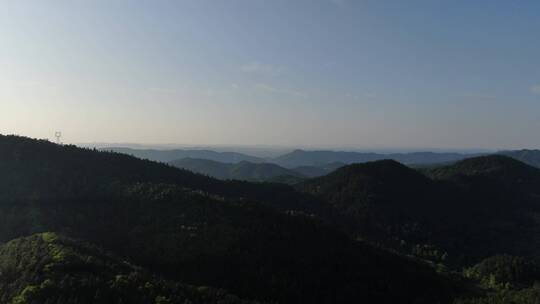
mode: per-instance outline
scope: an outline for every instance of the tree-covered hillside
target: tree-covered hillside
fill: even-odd
[[[144,267],[152,276],[165,277],[167,281],[224,288],[243,298],[284,303],[348,303],[352,302],[405,303],[447,303],[459,296],[470,293],[466,281],[451,273],[439,272],[429,264],[351,239],[323,217],[324,203],[284,185],[270,185],[220,181],[163,165],[118,154],[81,149],[71,146],[59,146],[46,142],[17,137],[1,137],[0,174],[3,195],[0,204],[0,240],[4,242],[37,233],[51,231],[86,241],[101,247],[122,259]],[[25,287],[11,289],[14,297],[23,292]]]
[[[305,195],[295,192],[293,188],[282,184],[260,183],[251,183],[240,181],[222,181],[167,165],[137,158],[119,153],[83,149],[73,146],[62,146],[43,140],[36,140],[23,137],[0,135],[0,199],[26,199],[73,198],[106,196],[116,193],[126,185],[140,182],[145,183],[168,183],[209,194],[236,199],[253,199],[284,211],[295,210],[308,210],[312,213],[324,206]]]
[[[140,268],[84,242],[64,237],[55,233],[47,232],[13,240],[0,246],[0,303],[26,304],[35,303],[157,303],[161,304],[168,303],[221,303],[248,303],[223,291],[204,287],[197,287],[171,282],[155,276]]]
[[[394,161],[381,161],[348,166],[326,176],[307,181],[299,185],[298,189],[317,196],[327,202],[345,216],[357,219],[349,227],[357,234],[377,242],[390,241],[395,248],[437,261],[445,261],[461,265],[474,262],[494,254],[505,253],[530,256],[540,254],[540,243],[535,236],[540,232],[540,222],[537,215],[540,211],[540,170],[503,156],[485,156],[462,161],[453,165],[432,169],[424,169],[425,176],[417,171],[406,167]]]
[[[389,160],[346,166],[328,175],[303,182],[294,188],[286,185],[219,180],[161,164],[116,153],[97,151],[13,136],[0,136],[0,243],[0,285],[3,303],[88,303],[89,299],[101,299],[105,302],[179,303],[188,299],[193,303],[237,303],[240,298],[266,302],[289,303],[307,302],[312,303],[512,303],[506,300],[532,301],[537,294],[537,272],[527,270],[536,265],[532,257],[539,255],[539,170],[503,156],[480,157],[437,168],[416,170]],[[194,288],[190,285],[213,288]]]

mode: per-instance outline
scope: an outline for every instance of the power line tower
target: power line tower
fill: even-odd
[[[57,140],[57,144],[61,144],[61,142],[62,132],[60,131],[56,131],[55,134],[55,136]]]

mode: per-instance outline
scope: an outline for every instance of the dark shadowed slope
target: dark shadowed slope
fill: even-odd
[[[356,164],[343,167],[325,176],[313,179],[300,184],[297,188],[323,198],[339,208],[364,208],[372,206],[380,209],[388,203],[390,209],[395,210],[404,208],[409,210],[415,206],[409,201],[414,200],[414,204],[422,203],[417,199],[423,198],[432,186],[432,181],[420,173],[392,160],[375,161],[362,164]]]
[[[144,160],[140,160],[130,156],[118,153],[102,152],[70,146],[60,146],[47,141],[40,141],[22,137],[0,135],[0,197],[31,198],[64,197],[88,195],[95,196],[109,191],[117,184],[147,181],[156,182],[170,182],[182,185],[189,188],[198,189],[205,187],[212,188],[216,181],[212,179],[183,170],[176,169],[166,165]]]
[[[504,187],[513,192],[520,191],[526,195],[540,194],[540,169],[528,165],[522,162],[510,157],[499,155],[491,155],[482,157],[470,158],[449,166],[445,166],[426,171],[429,176],[435,179],[444,180],[451,180],[463,183],[477,181],[481,181],[486,184],[491,184],[498,187]],[[492,190],[496,192],[497,188]]]
[[[450,259],[457,263],[473,261],[498,253],[510,253],[520,255],[540,255],[540,243],[535,236],[540,232],[540,223],[537,218],[540,207],[538,192],[540,188],[540,170],[504,156],[487,156],[464,160],[453,165],[425,171],[433,180],[394,161],[381,161],[344,167],[331,174],[299,184],[296,188],[320,197],[346,216],[357,218],[357,225],[350,225],[361,235],[380,241],[384,239],[397,240],[400,249],[436,260]]]
[[[163,276],[168,280],[224,288],[244,298],[277,301],[281,303],[348,303],[352,302],[391,303],[445,303],[463,293],[462,283],[448,275],[436,273],[431,266],[351,240],[344,234],[324,224],[305,211],[301,195],[286,186],[262,187],[247,183],[227,183],[163,165],[119,154],[85,150],[70,146],[59,146],[46,142],[17,137],[0,137],[0,176],[3,198],[0,202],[0,240],[5,241],[30,234],[51,231],[82,239],[104,248],[119,257],[142,266],[154,275]],[[273,197],[263,204],[256,202],[256,197]],[[15,289],[14,295],[25,290]],[[297,212],[278,212],[293,209]]]
[[[334,163],[323,164],[325,165],[313,166],[302,166],[293,168],[292,170],[310,178],[322,176],[327,174],[338,169],[339,168],[344,166],[347,164],[340,162],[332,162]]]
[[[181,159],[175,160],[169,162],[170,165],[179,168],[220,179],[229,179],[230,175],[230,169],[235,165],[230,163],[225,163],[211,160],[192,158],[185,158]]]
[[[259,200],[281,210],[319,208],[310,198],[297,192],[287,185],[273,184],[258,184],[239,181],[222,181],[164,164],[139,159],[125,154],[84,149],[73,146],[60,146],[47,141],[30,139],[24,137],[0,135],[0,198],[11,199],[89,197],[97,197],[111,193],[123,185],[139,182],[167,183],[223,197]]]

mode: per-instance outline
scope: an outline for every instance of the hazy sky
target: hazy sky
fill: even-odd
[[[55,130],[63,130],[65,142],[125,142],[203,144],[270,144],[294,146],[344,146],[364,148],[398,147],[469,148],[540,148],[540,1],[455,0],[395,1],[373,0],[226,0],[152,1],[0,0],[0,133],[14,133],[33,137],[52,138]]]

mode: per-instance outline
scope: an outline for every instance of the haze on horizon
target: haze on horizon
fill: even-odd
[[[540,148],[540,34],[540,1],[486,1],[274,0],[247,0],[213,1],[207,0],[157,1],[66,1],[9,0],[0,2],[0,133],[52,139],[55,130],[63,130],[65,142],[93,142],[174,143],[193,145],[225,145],[330,146],[368,148],[429,148],[499,149]]]

